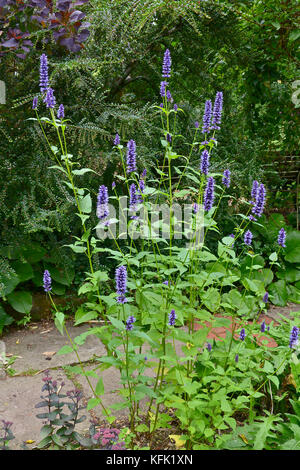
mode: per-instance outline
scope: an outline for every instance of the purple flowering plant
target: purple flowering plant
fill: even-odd
[[[152,173],[145,170],[141,143],[135,141],[133,135],[121,136],[117,133],[111,136],[112,150],[120,161],[119,174],[113,175],[113,190],[98,182],[99,192],[95,195],[81,183],[81,176],[87,173],[98,181],[100,176],[88,168],[80,168],[79,162],[68,152],[66,135],[68,127],[63,107],[56,105],[60,94],[48,86],[45,65],[40,80],[47,85],[43,105],[50,115],[48,122],[55,129],[58,143],[57,148],[48,140],[55,164],[51,169],[60,171],[74,199],[82,231],[67,247],[75,253],[87,257],[88,267],[85,280],[77,294],[88,298],[75,315],[75,325],[96,319],[101,320],[103,326],[92,331],[103,343],[107,354],[96,359],[101,368],[114,367],[120,372],[122,402],[119,406],[128,409],[130,435],[136,434],[142,415],[141,400],[147,400],[146,426],[150,436],[167,422],[160,410],[160,404],[174,408],[186,437],[186,447],[190,449],[205,436],[213,441],[209,430],[230,424],[234,412],[253,402],[252,397],[265,381],[265,371],[251,372],[268,348],[256,342],[254,334],[273,335],[273,328],[262,331],[257,319],[268,306],[268,299],[272,300],[272,267],[278,265],[278,253],[285,248],[285,231],[278,234],[277,250],[270,255],[268,268],[263,267],[256,243],[255,227],[266,206],[266,190],[263,183],[255,181],[249,191],[248,213],[234,215],[234,235],[223,236],[215,216],[227,199],[235,182],[229,165],[219,171],[213,159],[221,129],[223,109],[223,93],[219,91],[205,102],[202,125],[192,123],[193,140],[186,155],[178,154],[176,145],[180,137],[175,129],[181,106],[173,104],[171,50],[166,50],[163,58],[161,84],[158,99],[164,103],[154,108],[162,122],[161,157]],[[78,345],[86,340],[82,335],[72,341],[66,326],[64,314],[57,309],[51,290],[51,272],[44,273],[44,289],[55,309],[55,323],[60,332],[67,335],[70,341],[69,352],[75,352],[93,394],[89,407],[99,407],[110,424],[115,418],[103,402],[104,385],[99,367],[93,371],[99,382],[93,386],[80,360]],[[229,327],[217,313],[231,318],[234,326],[223,341],[217,341],[212,348],[205,347],[211,328]],[[177,212],[178,203],[189,202],[193,229],[177,228],[184,217]],[[208,386],[203,377],[210,377],[215,369],[228,378],[219,395],[217,380]],[[158,203],[162,203],[165,219],[152,222],[152,215],[156,215]],[[112,445],[112,436],[97,433],[97,438],[104,445]],[[295,349],[288,347],[288,333],[285,333],[286,360]],[[177,240],[185,233],[189,233],[189,241],[185,246]],[[202,220],[201,237],[194,228],[198,220]],[[240,371],[252,378],[243,386]],[[233,397],[235,391],[245,394],[245,401]],[[101,270],[95,260],[96,256],[102,256]],[[237,335],[235,318],[242,320]],[[109,256],[115,267],[110,268],[105,261]],[[155,358],[157,363],[145,359],[146,350],[148,358]],[[221,406],[214,405],[214,393]],[[41,124],[38,112],[34,105],[37,121]],[[154,374],[143,373],[147,369],[152,369]],[[297,342],[294,329],[293,346]],[[202,392],[203,401],[196,402]],[[212,426],[210,415],[216,420]],[[121,209],[116,216],[116,205]],[[249,353],[248,344],[254,346]],[[127,205],[121,205],[124,197]],[[116,230],[117,221],[121,227]]]

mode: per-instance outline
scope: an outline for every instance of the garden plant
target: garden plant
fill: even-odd
[[[98,408],[111,426],[115,420],[114,411],[127,409],[128,423],[121,435],[129,449],[139,449],[138,437],[142,432],[147,438],[147,449],[151,449],[156,433],[176,423],[177,432],[174,438],[178,448],[198,450],[207,449],[284,449],[299,448],[299,361],[297,357],[300,320],[283,318],[279,327],[259,320],[274,292],[267,291],[275,272],[279,272],[286,246],[287,234],[283,226],[276,232],[268,253],[256,252],[253,247],[253,234],[263,226],[260,222],[267,203],[267,192],[264,183],[256,178],[248,189],[248,199],[242,201],[243,212],[233,214],[234,231],[226,234],[216,221],[219,210],[238,201],[238,197],[231,194],[231,171],[226,167],[219,173],[210,169],[222,132],[222,122],[227,119],[223,112],[223,92],[219,91],[205,101],[202,114],[194,124],[192,142],[187,142],[177,129],[184,112],[175,102],[171,51],[166,49],[163,56],[159,103],[153,108],[161,120],[161,153],[156,157],[156,167],[145,169],[140,162],[139,146],[133,136],[124,142],[117,129],[112,146],[119,162],[111,187],[100,184],[96,195],[80,183],[84,175],[97,179],[94,169],[80,166],[80,160],[68,150],[68,120],[62,103],[56,103],[55,90],[51,87],[47,54],[40,56],[40,89],[33,101],[34,121],[39,124],[54,161],[48,172],[56,171],[74,200],[74,209],[80,221],[82,233],[66,246],[77,255],[86,257],[88,265],[84,281],[77,292],[85,301],[75,315],[75,325],[97,319],[103,320],[101,326],[94,327],[72,340],[67,330],[64,313],[56,306],[52,291],[51,269],[44,270],[43,285],[55,312],[55,323],[60,332],[69,338],[71,345],[62,347],[61,354],[75,351],[79,365],[73,369],[86,378],[93,394],[86,409]],[[97,366],[90,370],[85,369],[80,359],[80,347],[89,335],[94,335],[105,345],[106,355],[97,357]],[[108,408],[103,403],[102,396],[106,388],[100,372],[111,367],[120,375],[120,402]],[[70,436],[76,439],[73,425],[65,427],[59,438],[49,430],[48,441],[67,443]],[[105,271],[94,267],[95,254],[114,263]],[[227,336],[217,341],[210,337],[211,329],[227,327]],[[73,404],[70,409],[75,426],[77,407]],[[276,348],[268,347],[269,338],[276,342]],[[284,422],[283,412],[291,420],[290,426]],[[6,423],[5,432],[10,433]]]

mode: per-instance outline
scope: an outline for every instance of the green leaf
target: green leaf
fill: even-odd
[[[64,345],[57,353],[57,355],[61,355],[68,354],[75,351],[73,349],[72,347],[68,345]]]
[[[260,450],[264,449],[268,435],[274,426],[274,421],[278,421],[278,417],[274,416],[275,415],[270,415],[270,416],[262,418],[263,422],[259,424],[258,430],[256,433],[253,448],[255,450]]]
[[[46,253],[46,251],[42,246],[37,243],[33,242],[24,245],[22,249],[22,254],[26,260],[27,262],[32,263],[30,264],[36,263],[42,259]]]
[[[45,447],[49,445],[52,441],[52,437],[50,436],[48,436],[46,437],[40,441],[37,447],[40,449]]]
[[[97,395],[101,395],[100,396],[104,394],[104,386],[102,377],[100,377],[96,385],[95,391]]]
[[[86,247],[78,245],[72,244],[68,244],[70,245],[64,245],[62,246],[66,246],[70,248],[76,253],[84,253],[87,249]]]
[[[88,402],[87,407],[87,411],[91,410],[92,409],[101,404],[101,399],[97,398],[91,398]]]
[[[52,426],[50,425],[44,425],[41,429],[40,434],[40,438],[43,439],[44,439],[50,435],[52,431]]]
[[[1,296],[5,297],[12,292],[13,292],[16,287],[20,282],[20,280],[17,274],[12,274],[8,277],[9,276],[4,274],[6,273],[0,273],[0,284],[3,284],[3,289],[1,292]]]
[[[86,174],[84,173],[92,172],[96,174],[97,174],[94,170],[87,168],[83,168],[79,170],[72,170],[72,173],[77,176],[80,176]]]
[[[32,296],[30,292],[24,291],[15,291],[7,296],[7,299],[9,303],[13,308],[15,310],[20,313],[24,313],[26,314],[30,313],[30,311],[32,307]]]
[[[5,325],[6,327],[12,323],[13,323],[14,319],[5,312],[4,308],[0,305],[0,335],[2,331]]]
[[[74,326],[78,326],[78,325],[88,321],[96,319],[98,317],[98,313],[95,311],[91,311],[87,312],[83,307],[79,307],[75,315],[75,321]]]
[[[65,317],[63,313],[61,312],[56,312],[55,315],[55,324],[57,328],[62,335],[64,334],[64,325]]]
[[[34,276],[33,270],[30,264],[28,263],[24,263],[20,261],[12,261],[11,265],[13,269],[16,273],[19,278],[20,282],[24,282],[33,278]]]
[[[288,296],[288,300],[291,302],[300,304],[300,290],[295,287],[296,286],[291,285],[287,285]]]
[[[274,283],[273,283],[268,286],[268,290],[270,297],[271,302],[275,305],[280,306],[285,306],[288,300],[288,293],[286,285],[286,283],[284,280],[280,280]]]
[[[90,292],[94,290],[94,286],[90,283],[85,283],[79,288],[78,293],[79,296],[88,292]]]
[[[277,273],[277,277],[281,279],[284,279],[285,281],[293,283],[299,280],[300,280],[300,269],[298,269],[294,267],[291,265],[287,266],[285,266],[285,269],[279,270]]]
[[[79,200],[79,204],[81,212],[87,214],[91,213],[92,207],[92,202],[90,194],[87,194],[86,196]]]
[[[232,412],[232,409],[230,404],[228,400],[227,401],[225,397],[221,399],[221,409],[223,412],[230,413]]]
[[[201,299],[204,304],[211,312],[216,312],[219,307],[221,298],[218,289],[214,288],[215,287],[210,287],[201,295]]]
[[[285,260],[290,262],[293,263],[300,263],[300,232],[298,231],[292,231],[287,233],[286,242],[285,256]]]
[[[300,36],[300,29],[296,29],[296,30],[291,31],[289,35],[289,40],[293,42],[297,40]]]
[[[275,262],[276,261],[278,260],[278,256],[277,252],[273,252],[269,257],[270,260]]]
[[[119,320],[113,317],[109,316],[106,318],[108,318],[113,326],[119,330],[124,330],[125,328],[125,326],[122,321]]]

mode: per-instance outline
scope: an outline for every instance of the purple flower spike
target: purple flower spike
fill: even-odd
[[[137,201],[138,203],[142,203],[143,201],[143,196],[142,196],[144,193],[145,187],[145,183],[143,178],[141,178],[139,182],[139,188],[137,197]]]
[[[196,214],[198,213],[199,209],[199,205],[196,203],[194,203],[193,206],[193,213]]]
[[[210,352],[212,350],[212,346],[211,343],[207,343],[207,350]]]
[[[115,277],[116,281],[116,290],[118,295],[117,300],[118,303],[123,304],[128,301],[127,300],[125,296],[125,295],[127,287],[127,270],[125,266],[121,266],[116,269]]]
[[[169,315],[169,323],[168,321],[169,326],[174,326],[175,324],[176,316],[175,311],[176,310],[172,309]]]
[[[114,182],[112,182],[112,188],[113,190],[116,186],[116,183]]]
[[[176,113],[178,109],[178,105],[176,104],[175,103],[173,108]]]
[[[269,293],[267,292],[266,291],[263,297],[263,302],[266,303],[268,302]]]
[[[164,54],[162,70],[162,77],[165,78],[170,78],[171,68],[171,57],[169,49],[166,49],[165,53]]]
[[[37,97],[34,97],[32,105],[32,109],[34,110],[37,109],[38,99]]]
[[[166,87],[168,84],[168,82],[164,81],[162,81],[160,85],[160,94],[163,99],[166,95]],[[163,108],[163,104],[161,104],[162,109]]]
[[[294,326],[291,331],[290,336],[290,340],[289,347],[292,349],[296,348],[297,344],[298,346],[298,342],[299,328],[295,326]]]
[[[205,211],[209,211],[213,206],[214,198],[214,181],[213,177],[209,177],[207,181],[207,184],[204,195],[204,209]]]
[[[202,174],[206,175],[208,174],[209,166],[209,162],[210,156],[207,150],[205,150],[202,152],[201,159],[200,170]]]
[[[249,230],[245,233],[244,238],[244,243],[249,246],[251,245],[253,236],[250,230]]]
[[[277,241],[279,246],[282,246],[284,248],[286,247],[285,243],[286,237],[286,233],[284,229],[285,228],[281,228],[278,235],[278,239]]]
[[[147,170],[145,169],[144,169],[141,175],[141,178],[145,179],[147,174]]]
[[[261,332],[265,332],[266,328],[266,325],[264,320],[261,324],[260,329]]]
[[[265,188],[263,184],[260,184],[258,188],[256,198],[255,205],[252,209],[252,213],[258,217],[261,217],[264,208],[266,196],[266,192]]]
[[[168,286],[168,281],[163,281],[163,284]]]
[[[239,356],[237,353],[235,357],[235,361],[237,364],[239,360]]]
[[[133,324],[136,320],[136,318],[132,316],[129,316],[126,322],[126,330],[129,331],[133,329]]]
[[[128,143],[127,146],[127,173],[131,173],[132,172],[137,171],[136,164],[136,145],[135,141],[131,139]]]
[[[52,109],[55,107],[56,101],[53,90],[52,88],[48,88],[47,91],[46,96],[44,100],[45,104],[46,102],[46,107]]]
[[[169,144],[173,143],[172,142],[172,136],[168,133],[167,132],[166,139]]]
[[[101,220],[105,219],[109,214],[108,201],[108,188],[104,185],[103,185],[99,187],[99,190],[97,200],[97,208],[96,213],[98,218]]]
[[[115,135],[114,144],[116,146],[120,145],[120,138],[118,134],[118,133]]]
[[[64,108],[63,104],[61,104],[58,109],[57,114],[58,119],[62,119],[60,120],[64,119]]]
[[[231,183],[230,177],[231,173],[229,169],[225,170],[223,174],[222,182],[228,189],[230,186],[230,181]]]
[[[251,202],[254,206],[255,204],[255,203],[257,196],[259,184],[258,181],[254,180],[252,186],[251,194],[252,200]]]
[[[138,202],[138,196],[136,188],[136,184],[132,183],[129,189],[130,195],[130,200],[129,207],[131,212],[134,213],[136,212],[136,206]],[[131,218],[131,219],[135,219],[136,217],[134,214]]]
[[[44,291],[46,292],[50,292],[52,288],[51,286],[51,282],[52,282],[50,274],[48,270],[45,270],[44,272],[43,279],[43,283]]]
[[[203,118],[203,123],[202,132],[203,134],[211,132],[210,131],[210,127],[212,112],[212,104],[211,100],[207,100],[205,104],[205,108]]]
[[[244,341],[246,336],[245,330],[243,327],[240,333],[239,338],[241,341]]]
[[[41,93],[42,93],[46,92],[49,86],[48,71],[48,60],[46,55],[44,54],[42,54],[40,58],[40,87]]]
[[[174,101],[172,97],[171,93],[168,89],[166,95],[168,102],[172,102],[171,103]]]
[[[217,92],[214,104],[211,129],[219,130],[220,128],[222,111],[223,103],[223,93],[221,92]]]
[[[197,130],[199,127],[199,122],[197,121],[195,121],[194,125]]]

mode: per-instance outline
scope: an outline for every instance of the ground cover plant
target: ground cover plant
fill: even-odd
[[[120,161],[120,171],[114,173],[111,189],[101,184],[97,195],[79,183],[84,174],[89,174],[92,179],[95,172],[89,168],[82,168],[76,156],[69,153],[67,143],[68,121],[63,104],[56,103],[55,91],[50,87],[47,56],[43,54],[40,59],[40,91],[34,99],[32,107],[52,155],[53,163],[48,170],[60,173],[62,182],[74,197],[74,207],[82,228],[82,236],[74,236],[73,243],[67,245],[75,254],[86,257],[89,268],[77,293],[86,300],[75,315],[75,325],[97,318],[103,319],[103,326],[93,327],[72,341],[65,324],[65,314],[56,306],[52,293],[51,268],[44,270],[43,285],[55,311],[55,323],[60,332],[69,338],[70,346],[63,347],[60,353],[76,352],[79,364],[72,371],[84,375],[93,393],[86,409],[100,408],[108,423],[114,425],[114,410],[127,409],[129,426],[121,433],[128,448],[139,448],[135,437],[140,433],[145,433],[150,449],[156,432],[169,427],[176,420],[178,431],[174,438],[178,447],[188,449],[251,448],[255,449],[297,447],[299,375],[298,345],[299,317],[292,320],[283,318],[279,327],[256,322],[277,290],[269,289],[275,272],[280,272],[282,257],[294,250],[294,238],[282,227],[277,230],[267,253],[256,250],[253,234],[260,224],[267,200],[266,186],[256,178],[249,189],[248,199],[243,202],[243,212],[233,214],[234,226],[232,233],[224,233],[216,221],[217,210],[237,199],[231,193],[231,172],[226,167],[220,172],[212,171],[211,162],[217,147],[222,124],[223,94],[221,90],[205,102],[202,120],[194,122],[192,142],[186,142],[183,135],[177,133],[177,125],[183,112],[173,95],[173,70],[170,50],[166,48],[162,62],[162,78],[159,92],[161,103],[154,107],[161,120],[161,152],[150,175],[140,163],[139,148],[133,137],[124,143],[117,132],[112,145]],[[100,398],[106,390],[100,372],[110,367],[119,372],[122,387],[119,391],[121,402],[107,409]],[[80,347],[92,333],[105,345],[107,355],[96,358],[99,365],[92,370],[85,370],[80,360]],[[112,260],[113,269],[96,270],[93,263],[93,255],[99,254]],[[224,326],[229,329],[226,338],[219,341],[209,339],[210,330]],[[268,348],[268,337],[276,341],[277,348]],[[72,435],[74,428],[65,428],[63,435]],[[186,151],[178,154],[176,150],[178,142]],[[286,415],[294,426],[286,425],[285,413],[292,411]],[[247,423],[244,434],[238,426]],[[114,249],[108,245],[107,240],[113,241]],[[48,116],[41,115],[47,108]]]

